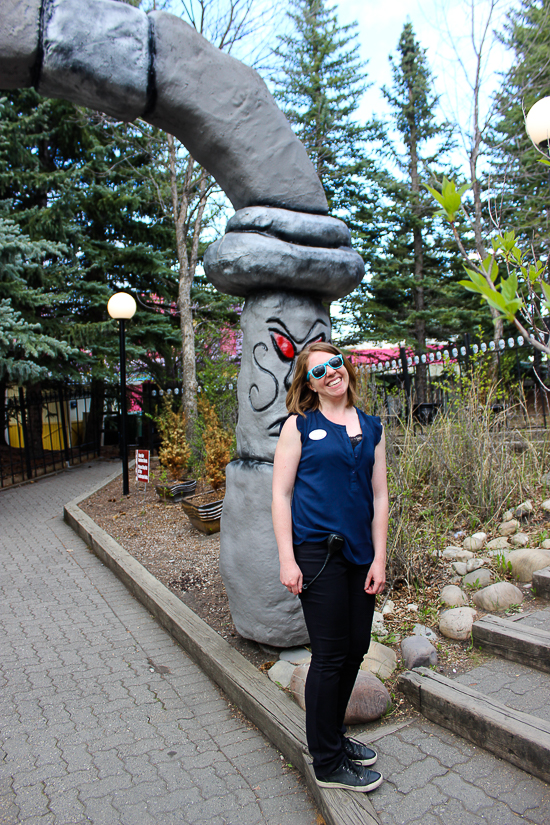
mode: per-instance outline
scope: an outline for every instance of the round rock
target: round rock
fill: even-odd
[[[269,669],[268,674],[269,679],[283,688],[288,688],[290,685],[292,676],[296,666],[285,660],[279,660]]]
[[[525,548],[512,551],[507,555],[506,562],[511,564],[513,576],[521,582],[531,582],[534,572],[550,565],[550,550],[546,550],[539,548]]]
[[[465,539],[463,543],[463,548],[470,551],[475,552],[481,549],[485,546],[487,538],[487,534],[480,531]]]
[[[386,713],[391,705],[391,699],[389,693],[380,680],[370,673],[363,671],[359,671],[348,706],[345,717],[345,724],[359,724],[374,721]],[[302,665],[295,668],[290,684],[290,689],[296,701],[301,708],[305,710],[304,688],[309,665]]]
[[[516,519],[511,519],[500,523],[498,530],[500,536],[510,536],[517,532],[519,525],[519,521]]]
[[[424,666],[429,667],[437,664],[438,658],[436,649],[426,637],[418,635],[405,638],[401,643],[401,651],[404,664],[407,669]]]
[[[448,607],[461,607],[468,604],[468,598],[464,592],[457,585],[446,585],[441,592],[440,597],[441,601]]]
[[[415,624],[413,628],[413,634],[417,636],[422,636],[430,640],[437,640],[438,637],[436,632],[432,629],[424,625],[420,624]]]
[[[528,544],[529,540],[529,536],[525,533],[519,532],[510,537],[510,541],[511,545],[515,547],[524,547]]]
[[[510,546],[508,538],[504,536],[500,536],[488,542],[486,547],[488,551],[493,550],[510,549]]]
[[[543,501],[541,505],[542,509],[546,511],[550,511],[550,499],[546,499],[548,500]]]
[[[492,572],[486,568],[482,567],[478,569],[468,573],[463,577],[462,581],[464,585],[468,585],[477,588],[485,586],[491,583],[493,576]]]
[[[397,665],[397,657],[394,651],[389,647],[374,641],[371,641],[370,647],[361,664],[361,670],[367,671],[383,679],[389,677],[393,672]]]
[[[460,576],[464,576],[468,572],[467,567],[467,562],[461,562],[455,561],[452,565],[453,571]]]
[[[295,648],[285,649],[280,652],[279,659],[285,661],[290,662],[293,666],[310,663],[311,658],[311,652],[304,647],[297,647]]]
[[[445,637],[457,640],[465,640],[469,638],[476,613],[475,609],[468,607],[458,607],[443,612],[440,617],[439,624],[439,630]]]
[[[493,584],[476,592],[473,596],[473,600],[476,606],[481,610],[489,612],[507,609],[510,605],[522,603],[524,596],[520,589],[511,583],[502,581]]]

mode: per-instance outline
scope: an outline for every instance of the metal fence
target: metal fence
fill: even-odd
[[[99,455],[106,440],[105,428],[112,418],[112,429],[115,430],[118,405],[116,388],[102,386],[65,385],[30,389],[21,387],[8,390],[7,395],[3,400],[0,436],[0,488],[60,470]]]
[[[384,349],[356,350],[351,357],[364,381],[370,382],[370,394],[378,407],[382,407],[389,418],[407,420],[410,416],[420,424],[428,424],[439,410],[445,410],[456,389],[464,378],[473,379],[483,371],[498,384],[494,398],[495,408],[513,410],[531,425],[547,427],[549,420],[549,360],[521,336],[511,336],[495,341],[472,340],[468,334],[461,339],[444,344],[429,345],[426,352],[418,353],[408,347],[388,347]]]

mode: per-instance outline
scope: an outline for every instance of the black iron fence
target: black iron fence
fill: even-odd
[[[96,386],[73,385],[8,389],[6,396],[1,400],[0,421],[0,488],[60,470],[99,455],[106,440],[105,426],[109,424],[109,418],[116,420],[118,410],[117,389],[100,384]]]

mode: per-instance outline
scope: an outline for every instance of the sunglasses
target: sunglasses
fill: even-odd
[[[308,381],[310,376],[316,379],[320,379],[325,376],[328,366],[335,370],[339,369],[344,365],[343,356],[340,354],[332,357],[327,361],[314,367],[310,370],[308,372],[306,376],[306,381]]]

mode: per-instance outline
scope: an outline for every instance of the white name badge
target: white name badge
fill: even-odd
[[[309,438],[315,441],[317,440],[321,440],[327,436],[327,432],[323,429],[317,429],[312,431],[309,435]]]

